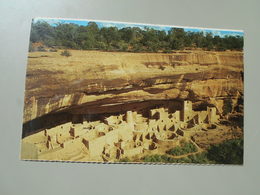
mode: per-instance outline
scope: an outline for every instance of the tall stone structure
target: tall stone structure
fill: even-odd
[[[133,123],[133,116],[132,111],[127,111],[126,116],[126,122],[129,123]]]
[[[185,122],[190,120],[193,114],[192,106],[192,102],[190,101],[184,101],[183,104],[181,115],[181,120]]]
[[[126,114],[126,121],[128,124],[130,128],[134,129],[134,122],[133,115],[132,111],[127,111]]]
[[[216,113],[216,108],[214,107],[207,107],[208,118],[208,122],[211,124],[212,123],[218,122],[218,118],[219,118],[217,114]]]

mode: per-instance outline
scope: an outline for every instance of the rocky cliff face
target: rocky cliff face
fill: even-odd
[[[194,102],[203,101],[216,105],[219,112],[221,112],[223,101],[227,97],[231,98],[235,103],[239,96],[243,96],[243,53],[239,52],[217,52],[195,51],[176,52],[171,54],[153,53],[125,53],[109,52],[87,51],[72,51],[72,57],[66,57],[60,56],[59,53],[34,52],[29,54],[26,81],[24,116],[24,123],[45,115],[51,113],[63,112],[74,113],[89,113],[93,114],[98,113],[120,112],[133,107],[144,106],[150,101],[173,100],[180,100],[189,99]]]

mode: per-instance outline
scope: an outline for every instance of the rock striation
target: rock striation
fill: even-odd
[[[50,114],[61,113],[84,114],[93,114],[123,112],[139,107],[143,108],[152,104],[156,104],[161,101],[170,100],[193,100],[195,107],[197,102],[202,102],[215,105],[220,114],[222,110],[224,98],[231,98],[234,107],[239,98],[243,95],[243,53],[235,51],[216,52],[198,51],[200,50],[188,51],[179,51],[171,54],[155,53],[132,53],[70,50],[72,56],[68,57],[60,56],[58,52],[37,52],[29,53],[26,81],[24,116],[23,120],[25,124],[40,117]]]

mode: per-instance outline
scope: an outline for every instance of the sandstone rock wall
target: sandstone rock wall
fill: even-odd
[[[243,53],[239,52],[217,52],[195,51],[178,52],[170,54],[155,53],[124,53],[108,52],[86,51],[71,51],[72,56],[67,58],[55,53],[48,53],[48,57],[41,57],[41,52],[30,53],[28,63],[26,82],[24,117],[24,122],[27,122],[38,117],[51,113],[64,111],[69,112],[76,112],[80,109],[88,113],[98,113],[122,110],[123,104],[153,100],[177,99],[181,100],[186,99],[196,100],[231,97],[235,97],[239,94],[243,95]]]

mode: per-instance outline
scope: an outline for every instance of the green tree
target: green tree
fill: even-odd
[[[221,144],[213,145],[208,149],[208,153],[207,155],[208,159],[215,161],[216,163],[223,164],[242,164],[243,162],[243,139],[236,139],[234,140],[229,140],[222,143]]]
[[[33,22],[32,24],[30,40],[32,42],[43,42],[45,45],[50,46],[53,44],[54,44],[55,34],[54,29],[51,25],[46,22],[41,22],[39,21],[35,23]]]
[[[133,42],[135,38],[135,32],[133,28],[129,27],[125,28],[123,28],[119,30],[119,32],[121,39],[127,43]]]
[[[206,35],[207,36],[203,37],[202,42],[202,47],[208,50],[212,50],[213,48],[213,37],[212,33],[206,33]]]
[[[195,145],[190,142],[185,142],[180,145],[182,146],[177,146],[167,151],[167,154],[169,154],[177,156],[189,153],[197,152],[197,149]]]
[[[101,41],[105,42],[106,44],[106,49],[108,50],[112,50],[116,45],[117,41],[121,40],[120,39],[120,35],[118,31],[117,27],[110,27],[106,28],[106,26],[104,29],[104,27],[100,30],[101,36]]]
[[[57,44],[61,46],[65,46],[65,47],[74,49],[78,48],[77,41],[77,31],[78,25],[74,24],[58,24],[56,28],[55,26],[56,36]]]
[[[186,34],[183,28],[172,28],[169,32],[169,38],[171,49],[178,50],[183,49],[185,46],[185,38]]]
[[[233,106],[232,105],[232,99],[230,98],[226,98],[225,100],[224,98],[223,106],[222,110],[223,108],[223,114],[226,115],[229,113],[233,112],[232,111]]]
[[[31,31],[30,41],[32,44],[38,42],[44,43],[44,45],[50,47],[57,46],[74,49],[98,49],[107,50],[128,51],[139,52],[143,51],[158,52],[158,51],[171,52],[171,50],[178,50],[183,49],[186,47],[190,47],[203,48],[209,50],[215,49],[216,50],[223,51],[227,49],[232,50],[243,50],[243,37],[239,36],[228,36],[222,37],[218,36],[214,36],[210,33],[196,32],[187,32],[182,28],[172,28],[167,32],[163,30],[158,30],[148,27],[142,29],[138,27],[128,27],[120,29],[116,27],[104,27],[100,29],[95,22],[90,22],[85,26],[69,23],[60,23],[53,25],[51,25],[46,22],[34,22],[33,20]]]

